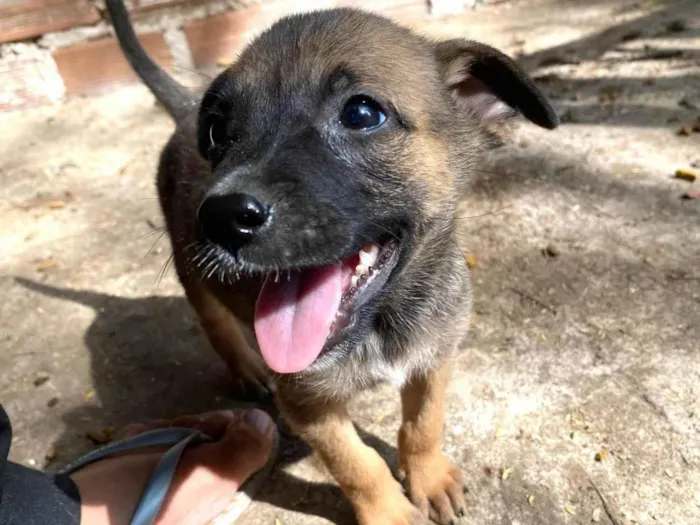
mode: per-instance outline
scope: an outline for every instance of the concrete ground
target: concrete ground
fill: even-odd
[[[456,363],[449,393],[445,449],[462,467],[470,483],[468,524],[552,525],[585,523],[695,525],[700,519],[700,200],[682,200],[680,195],[700,186],[671,177],[678,168],[700,167],[700,132],[681,137],[676,130],[700,117],[700,2],[686,1],[521,0],[480,8],[459,17],[420,26],[434,35],[465,35],[492,43],[517,56],[551,96],[565,123],[553,133],[522,125],[509,145],[495,152],[476,175],[463,207],[464,250],[476,260],[474,274],[475,311],[473,329]],[[140,85],[102,96],[0,117],[0,273],[0,399],[16,426],[11,459],[51,470],[95,446],[85,435],[98,439],[130,421],[167,417],[231,405],[227,372],[206,343],[168,265],[169,245],[154,230],[162,225],[153,186],[156,158],[173,125]],[[243,520],[245,524],[353,523],[348,505],[303,444],[286,439],[279,467]],[[389,386],[359,397],[354,404],[357,425],[392,463],[399,420],[398,395]]]

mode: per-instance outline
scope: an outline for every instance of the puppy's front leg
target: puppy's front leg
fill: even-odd
[[[463,494],[464,484],[460,470],[442,454],[441,442],[444,419],[444,396],[449,377],[448,363],[444,363],[441,367],[426,374],[412,378],[401,391],[403,414],[403,420],[399,435],[399,451],[401,466],[406,475],[408,492],[411,499],[424,515],[443,525],[454,523],[455,516],[463,516],[465,503]]]
[[[278,402],[282,412],[292,428],[313,447],[354,507],[357,518],[360,525],[428,525],[428,521],[410,502],[402,493],[400,485],[392,475],[386,463],[375,450],[364,444],[358,435],[343,403],[325,403],[316,405],[296,404],[293,400],[298,397],[282,386],[278,385]]]
[[[224,306],[204,284],[196,280],[185,277],[181,279],[189,302],[197,314],[201,325],[211,345],[226,364],[239,394],[263,399],[269,396],[269,389],[267,385],[267,378],[258,355],[251,349],[243,333],[238,321],[231,311]]]

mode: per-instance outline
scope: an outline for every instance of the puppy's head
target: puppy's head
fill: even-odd
[[[339,9],[289,17],[275,24],[244,51],[237,62],[215,80],[202,100],[198,133],[199,153],[211,162],[211,180],[197,214],[201,238],[216,250],[220,270],[230,276],[253,272],[266,277],[256,310],[255,329],[262,353],[270,367],[280,373],[298,372],[310,366],[322,352],[330,352],[374,317],[376,305],[409,262],[418,246],[451,229],[462,184],[490,137],[488,130],[519,112],[542,127],[556,127],[556,115],[538,90],[510,59],[488,46],[460,39],[434,44],[381,17],[356,10]]]

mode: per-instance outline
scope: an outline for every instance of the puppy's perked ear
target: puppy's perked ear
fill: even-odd
[[[558,116],[544,95],[525,72],[509,57],[497,50],[484,44],[463,39],[455,39],[438,43],[434,49],[445,82],[460,106],[471,113],[486,125],[499,123],[513,116],[518,112],[537,125],[544,128],[553,129],[559,125]]]

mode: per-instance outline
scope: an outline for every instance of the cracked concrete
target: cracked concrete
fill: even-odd
[[[671,178],[676,169],[700,162],[700,134],[677,136],[676,129],[700,116],[692,101],[700,95],[700,6],[695,0],[659,2],[523,0],[479,8],[460,16],[427,23],[420,28],[437,36],[467,35],[494,44],[517,56],[549,93],[566,122],[559,131],[547,132],[522,124],[508,146],[494,152],[476,175],[463,203],[463,250],[474,257],[474,326],[456,362],[449,394],[445,449],[462,466],[470,484],[468,524],[552,525],[588,523],[690,525],[700,523],[700,203],[678,198],[693,185]],[[202,337],[171,270],[160,277],[170,248],[154,229],[162,225],[152,183],[158,152],[173,126],[140,85],[102,96],[0,117],[1,242],[0,399],[16,425],[12,459],[51,470],[93,447],[84,433],[129,422],[224,407],[231,403],[226,372]],[[303,443],[286,440],[277,470],[242,521],[248,524],[352,523],[349,506]],[[396,391],[386,386],[355,400],[354,417],[364,436],[392,462],[400,414]],[[670,21],[684,20],[684,30],[669,31]],[[44,460],[51,446],[56,459]]]

